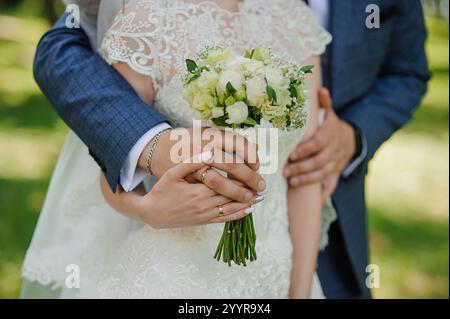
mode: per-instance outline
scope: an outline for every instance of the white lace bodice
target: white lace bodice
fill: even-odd
[[[118,13],[111,28],[107,31],[101,45],[100,52],[109,63],[125,62],[138,73],[151,76],[156,90],[156,108],[166,114],[175,125],[191,125],[192,114],[180,94],[181,78],[185,73],[185,59],[194,58],[201,49],[208,45],[224,44],[240,52],[255,47],[260,44],[270,47],[275,53],[297,62],[303,62],[312,55],[320,55],[331,40],[330,35],[317,25],[310,10],[301,0],[245,0],[239,2],[238,11],[234,12],[224,9],[215,1],[183,0],[135,0]],[[170,105],[170,109],[160,107],[164,105]]]

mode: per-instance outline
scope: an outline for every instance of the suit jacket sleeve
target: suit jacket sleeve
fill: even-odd
[[[422,97],[426,91],[429,76],[425,51],[426,32],[422,7],[419,0],[398,1],[396,9],[396,21],[391,40],[390,49],[387,53],[386,58],[375,83],[369,93],[361,99],[351,104],[339,114],[342,118],[358,126],[364,132],[367,142],[367,151],[366,164],[372,158],[379,147],[397,130],[410,120],[414,110],[420,103]],[[365,164],[359,167],[366,167]]]
[[[143,102],[124,78],[122,77],[97,54],[93,52],[88,38],[82,29],[70,29],[65,26],[65,16],[63,16],[50,31],[45,34],[38,46],[34,63],[34,74],[36,81],[59,115],[80,138],[88,146],[90,154],[100,166],[106,177],[111,188],[115,190],[119,182],[120,171],[128,154],[137,141],[154,126],[166,122],[165,118]]]

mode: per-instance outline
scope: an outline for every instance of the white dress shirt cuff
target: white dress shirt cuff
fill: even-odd
[[[367,156],[368,150],[368,146],[366,137],[362,132],[361,139],[361,151],[359,155],[345,168],[342,174],[343,177],[346,178],[350,177],[356,170],[365,160]]]
[[[133,191],[145,178],[147,176],[147,172],[143,169],[138,166],[138,162],[141,155],[145,148],[156,135],[163,131],[172,128],[168,123],[163,123],[154,127],[148,131],[145,135],[141,137],[138,141],[133,147],[127,157],[121,170],[120,179],[120,183],[125,192],[129,192]]]

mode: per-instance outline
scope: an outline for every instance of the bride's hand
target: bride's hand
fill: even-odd
[[[232,201],[228,198],[220,195],[203,184],[191,184],[185,181],[185,177],[205,167],[212,156],[212,152],[207,152],[200,155],[201,161],[192,159],[188,162],[181,163],[168,170],[155,185],[150,193],[146,194],[143,188],[130,193],[121,192],[113,194],[102,177],[102,188],[105,197],[109,204],[119,211],[146,224],[159,229],[188,227],[216,223],[222,223],[241,219],[251,212],[251,207],[255,202],[256,198],[249,203],[244,204]],[[219,207],[223,207],[223,217],[219,213]]]
[[[203,170],[190,175],[188,179],[198,182],[202,182],[217,193],[234,200],[245,203],[250,201],[253,193],[265,191],[266,185],[265,180],[256,172],[260,165],[258,157],[257,145],[249,142],[246,138],[231,132],[210,128],[202,128],[201,137],[198,142],[194,137],[195,136],[194,129],[183,130],[184,136],[190,138],[185,138],[180,141],[176,139],[171,138],[172,133],[178,130],[166,131],[162,133],[157,147],[154,153],[152,164],[152,171],[158,179],[169,169],[175,164],[171,159],[171,151],[175,144],[183,150],[190,150],[191,154],[197,154],[203,151],[206,146],[215,148],[215,156],[213,166],[233,176],[234,180],[225,178],[211,170],[204,179]],[[151,148],[151,142],[144,151],[139,160],[139,166],[145,168],[147,164],[147,155]],[[234,155],[226,161],[220,161],[220,158],[224,156],[223,152]],[[237,160],[236,156],[244,160],[245,163]]]

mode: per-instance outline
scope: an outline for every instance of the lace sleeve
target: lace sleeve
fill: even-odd
[[[159,37],[159,25],[157,1],[148,0],[146,1],[128,1],[127,5],[119,9],[111,25],[102,38],[99,53],[110,65],[119,62],[125,63],[135,71],[141,74],[151,76],[156,82],[158,78],[157,70],[159,53],[157,40]],[[106,20],[102,16],[102,8],[100,8],[100,19]]]
[[[276,6],[268,8],[271,12],[264,13],[274,16],[273,27],[273,33],[278,42],[283,42],[285,46],[289,47],[288,52],[295,57],[296,61],[307,61],[311,56],[318,55],[322,55],[325,51],[328,44],[332,41],[332,37],[316,20],[311,8],[302,1],[296,0],[271,0],[276,2]],[[259,0],[246,0],[249,1],[261,1]]]

